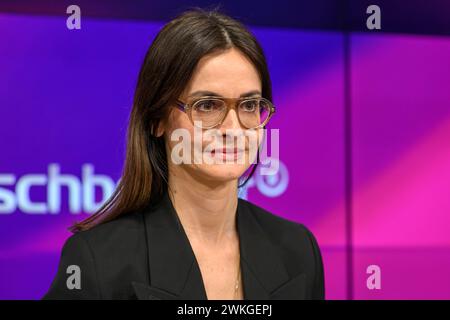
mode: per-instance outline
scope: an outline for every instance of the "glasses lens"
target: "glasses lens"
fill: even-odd
[[[216,126],[221,120],[223,116],[227,109],[224,101],[217,99],[201,99],[194,103],[192,110],[192,119],[194,122],[201,122],[201,127],[206,128]]]
[[[239,106],[239,118],[241,122],[245,127],[250,128],[254,128],[260,125],[265,122],[268,118],[270,114],[270,102],[264,99],[258,98],[257,99],[253,99],[242,101]]]

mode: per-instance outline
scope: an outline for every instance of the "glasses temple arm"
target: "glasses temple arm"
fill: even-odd
[[[186,111],[186,104],[180,101],[181,100],[176,100],[175,103],[177,108],[184,112]]]

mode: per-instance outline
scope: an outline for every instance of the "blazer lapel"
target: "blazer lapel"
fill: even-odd
[[[132,282],[133,287],[138,299],[160,299],[207,300],[206,292],[198,263],[188,239],[174,208],[167,192],[166,192],[158,206],[144,213],[148,251],[148,265],[150,277],[150,284]],[[263,299],[288,299],[293,293],[296,297],[305,287],[304,277],[300,276],[290,279],[286,269],[276,249],[259,225],[249,207],[244,200],[239,199],[236,217],[237,227],[240,241],[241,261],[241,270],[245,300]]]
[[[156,299],[194,299],[199,300],[206,299],[206,293],[200,271],[190,244],[171,202],[167,192],[166,192],[156,207],[144,213],[145,224],[147,236],[148,255],[148,259],[150,279],[150,285],[133,283],[136,294],[138,298]]]
[[[281,258],[280,251],[271,241],[268,235],[262,228],[255,217],[256,212],[253,211],[248,203],[244,200],[239,199],[237,217],[238,221],[237,225],[240,239],[241,261],[244,288],[245,292],[244,298],[248,300],[289,299],[303,299],[306,286],[304,274],[300,274],[294,278],[290,278],[284,263]]]

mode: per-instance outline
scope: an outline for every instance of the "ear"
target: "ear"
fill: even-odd
[[[159,121],[158,125],[156,129],[157,130],[153,130],[153,126],[152,128],[152,132],[156,137],[160,137],[164,134],[165,130],[165,124],[163,120],[162,120],[160,121]]]

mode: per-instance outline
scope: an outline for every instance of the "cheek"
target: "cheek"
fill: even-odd
[[[185,144],[192,144],[194,135],[194,129],[187,115],[181,112],[172,112],[169,116],[164,129],[164,133],[166,145],[169,155],[170,160],[170,154],[175,146],[179,144],[181,141]]]
[[[169,115],[166,122],[166,127],[168,132],[170,133],[174,131],[174,130],[181,129],[189,130],[192,126],[188,117],[187,114],[179,110],[175,109],[173,109],[171,113]]]
[[[259,149],[263,147],[262,142],[263,144],[264,138],[264,129],[260,129],[248,132],[247,131],[247,136],[248,150],[252,158],[255,157]]]

